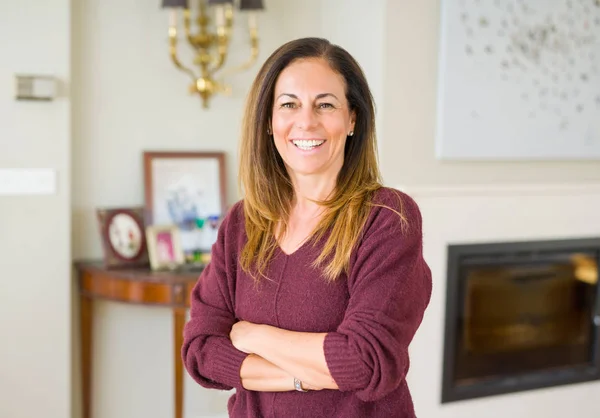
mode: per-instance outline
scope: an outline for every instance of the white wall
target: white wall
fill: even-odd
[[[437,61],[439,28],[439,0],[426,0],[412,1],[387,1],[385,42],[385,112],[383,125],[385,153],[382,153],[382,162],[385,179],[391,184],[447,185],[476,184],[497,184],[527,182],[534,183],[600,181],[600,161],[589,162],[441,162],[435,159],[434,144],[436,121]]]
[[[70,416],[70,291],[70,100],[64,96],[52,102],[19,102],[14,100],[14,73],[55,75],[67,87],[70,81],[70,5],[68,0],[26,0],[18,2],[0,2],[0,168],[47,168],[55,170],[58,180],[57,194],[38,196],[0,196],[0,417],[25,418],[37,417],[62,418]]]
[[[411,347],[411,369],[408,380],[412,391],[418,416],[430,418],[559,418],[563,417],[598,418],[597,400],[600,395],[600,382],[576,384],[445,404],[440,405],[442,373],[447,251],[447,244],[574,238],[600,236],[600,222],[596,222],[600,209],[600,183],[593,186],[563,185],[540,185],[464,187],[401,187],[415,198],[423,215],[425,256],[431,268],[434,282],[431,302],[421,327]]]
[[[76,0],[74,4],[73,73],[75,88],[73,92],[73,237],[75,258],[98,258],[102,255],[94,210],[100,206],[127,206],[143,204],[143,177],[141,161],[142,150],[223,150],[227,152],[228,199],[230,203],[238,199],[236,180],[238,138],[245,95],[259,66],[232,79],[234,90],[233,97],[215,97],[208,111],[202,110],[199,99],[187,95],[188,78],[174,68],[168,58],[166,26],[168,14],[158,7],[159,3],[140,0]],[[173,413],[172,374],[171,314],[167,309],[135,307],[108,302],[97,302],[95,308],[93,417],[166,417]],[[278,0],[266,0],[266,11],[260,18],[261,53],[259,64],[284,41],[303,36],[325,36],[346,47],[359,59],[371,81],[376,96],[383,97],[383,47],[380,43],[385,2],[380,0],[365,10],[364,2],[338,0],[293,2]],[[225,405],[229,394],[201,389],[186,374],[185,389],[185,417],[215,416],[226,411]],[[247,54],[243,34],[237,32],[233,57],[240,62]],[[74,357],[75,411],[80,409],[78,357]],[[358,21],[362,27],[374,28],[365,35],[357,32]],[[190,49],[182,43],[182,52]]]

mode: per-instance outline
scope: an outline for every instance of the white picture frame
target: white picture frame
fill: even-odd
[[[174,225],[166,225],[162,226],[155,225],[146,227],[146,242],[147,242],[150,265],[153,270],[175,269],[185,263],[185,258],[181,243],[181,239],[178,227]]]
[[[441,19],[437,109],[436,158],[444,160],[600,160],[600,30],[600,2],[582,0],[441,0]]]

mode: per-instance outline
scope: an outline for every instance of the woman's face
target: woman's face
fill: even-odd
[[[348,135],[354,128],[355,116],[349,109],[345,93],[345,83],[343,77],[332,70],[324,59],[303,59],[294,62],[282,71],[275,85],[274,102],[272,113],[272,131],[275,145],[286,166],[291,177],[315,175],[336,177],[343,165],[345,143]]]

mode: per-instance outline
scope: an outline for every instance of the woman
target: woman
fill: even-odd
[[[377,165],[373,100],[364,76],[357,62],[344,50],[322,39],[310,38],[291,41],[274,52],[261,69],[250,91],[245,115],[241,151],[240,178],[246,197],[229,211],[222,224],[212,251],[212,259],[192,292],[190,321],[186,324],[182,354],[188,372],[203,387],[237,391],[227,403],[230,417],[387,417],[415,417],[414,409],[405,378],[409,366],[408,346],[420,324],[431,295],[431,275],[422,255],[421,217],[416,203],[405,194],[382,186]]]

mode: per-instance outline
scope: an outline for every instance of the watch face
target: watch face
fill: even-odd
[[[136,258],[139,254],[142,247],[142,232],[140,226],[130,214],[120,213],[111,218],[108,230],[108,235],[110,244],[116,253],[121,257],[128,260]]]

